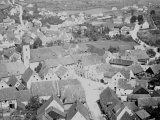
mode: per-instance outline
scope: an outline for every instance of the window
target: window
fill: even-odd
[[[15,108],[15,104],[9,104],[9,107],[13,109]]]

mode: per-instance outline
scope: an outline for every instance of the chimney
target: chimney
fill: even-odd
[[[57,81],[54,82],[56,82],[57,92],[57,96],[60,97],[61,95],[60,96],[60,91],[59,86]]]

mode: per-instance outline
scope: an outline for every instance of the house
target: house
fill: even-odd
[[[3,53],[4,57],[5,57],[11,61],[12,62],[21,61],[21,55],[17,52],[16,52],[15,48],[9,48],[5,50],[4,51]]]
[[[33,82],[36,82],[41,81],[41,78],[35,73],[34,72],[30,67],[27,69],[26,70],[21,77],[22,82],[29,90],[31,86],[32,81]]]
[[[66,107],[70,106],[72,104],[77,100],[78,100],[83,103],[87,102],[86,101],[85,94],[85,92],[79,81],[75,79],[69,79],[67,80],[62,80],[55,82],[57,83],[57,87],[56,85],[58,92],[58,93],[63,102],[63,103],[65,106]]]
[[[42,64],[42,66],[39,72],[38,73],[38,74],[42,80],[49,80],[54,81],[55,80],[59,80],[59,79],[55,73],[54,70],[48,67],[45,62],[40,63]]]
[[[137,64],[133,64],[135,65],[128,66],[127,69],[132,71],[134,75],[136,75],[140,74],[144,72],[143,68],[139,65]]]
[[[125,26],[123,26],[120,31],[121,31],[121,34],[124,35],[129,35],[130,29],[129,27]]]
[[[116,57],[110,52],[109,51],[105,51],[105,55],[104,53],[103,58],[105,59],[106,63],[109,63],[110,60]]]
[[[158,108],[158,104],[160,104],[160,97],[147,97],[143,98],[138,98],[138,107],[142,109],[143,108],[147,107]]]
[[[91,114],[89,110],[79,101],[77,101],[74,103],[73,104],[69,109],[67,112],[66,116],[66,120],[90,120],[91,118]]]
[[[17,106],[17,107],[22,108],[24,110],[25,110],[25,106],[29,103],[27,102],[30,101],[31,95],[30,90],[18,90],[20,91],[16,91],[15,96],[16,94]]]
[[[146,73],[148,73],[152,75],[154,75],[158,73],[159,73],[160,69],[160,64],[155,64],[157,65],[153,65],[149,67],[146,71]]]
[[[15,76],[11,76],[6,82],[6,84],[10,87],[18,87],[20,83],[16,77]]]
[[[90,71],[88,70],[91,70],[91,73],[93,69],[97,67],[96,66],[103,63],[103,58],[102,57],[97,55],[98,54],[90,54],[92,55],[82,56],[81,58],[78,62],[75,68],[75,71],[77,75],[84,77],[89,78],[88,75]],[[91,77],[93,78],[92,75]]]
[[[142,25],[141,29],[149,29],[150,26],[148,22],[147,21],[146,19]]]
[[[143,109],[141,110],[140,110],[134,113],[141,119],[139,120],[144,120],[149,119],[150,115],[148,112]]]
[[[24,73],[25,69],[25,67],[23,63],[21,62],[11,62],[13,63],[10,62],[8,63],[0,63],[0,78],[4,78],[14,76],[22,75]]]
[[[117,86],[116,91],[117,96],[121,98],[122,101],[127,101],[127,95],[131,94],[133,91],[134,87],[125,79],[119,79],[118,82]]]
[[[5,88],[0,90],[0,101],[1,103],[3,111],[4,110],[16,109],[17,107],[16,94],[15,96],[16,91],[17,91],[15,87],[11,87],[9,88]]]
[[[121,102],[118,98],[116,94],[108,87],[100,94],[100,102],[99,102],[102,109],[102,113],[103,112],[108,115],[110,119],[115,120],[125,120],[122,118],[125,118],[126,113],[129,114],[128,118],[127,120],[131,118],[132,116],[133,118],[133,112],[127,107],[122,103]]]
[[[129,60],[117,59],[112,59],[108,62],[110,62],[110,64],[121,66],[129,66],[133,64],[133,61]]]
[[[74,38],[72,34],[70,33],[68,33],[64,31],[63,30],[60,34],[58,39],[64,42],[69,42],[73,40]]]
[[[133,89],[133,94],[149,94],[149,91],[145,88],[141,86],[136,86],[134,90]]]
[[[65,120],[65,117],[66,115],[64,111],[63,104],[60,100],[56,95],[51,95],[49,99],[37,110],[37,118],[39,119],[44,118],[48,120],[48,119],[51,120],[57,119],[64,120]]]
[[[118,80],[121,79],[125,79],[130,80],[132,76],[131,77],[130,71],[126,70],[121,70],[119,71],[115,74],[113,75],[111,79],[112,79],[112,87],[116,88],[117,86]]]
[[[52,95],[56,95],[57,93],[56,85],[52,82],[54,81],[42,81],[40,82],[32,82],[31,85],[30,89],[32,96],[37,96],[37,95],[41,98],[45,99]]]
[[[68,78],[72,75],[69,74],[69,70],[65,67],[64,66],[60,66],[55,72],[55,73],[59,79],[63,80]]]
[[[135,103],[136,102],[130,102],[126,101],[128,102],[124,102],[124,105],[128,107],[128,109],[129,109],[134,112],[138,111],[139,108],[138,107]]]

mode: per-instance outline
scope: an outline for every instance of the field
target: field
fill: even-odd
[[[112,9],[110,8],[114,7],[121,8],[128,5],[132,5],[136,4],[143,5],[148,4],[150,2],[157,2],[157,0],[25,0],[26,3],[37,3],[38,7],[42,8],[46,8],[53,11],[69,11],[88,10],[98,8]]]

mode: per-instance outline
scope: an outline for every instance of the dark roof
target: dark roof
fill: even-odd
[[[151,97],[160,97],[160,93],[156,91],[152,91],[154,92],[150,92]]]
[[[51,97],[40,107],[37,111],[37,115],[39,115],[44,114],[44,113],[46,109],[50,104],[53,100],[53,95],[51,95]]]
[[[89,111],[81,102],[77,101],[69,108],[69,110],[67,112],[66,120],[71,120],[77,112],[81,113],[81,115],[85,118],[87,119],[85,120],[90,120],[90,112]]]
[[[11,87],[14,87],[16,83],[18,80],[15,76],[11,76],[13,77],[10,77],[8,81],[6,83],[9,85],[11,85]]]
[[[128,99],[132,99],[137,100],[139,98],[147,98],[151,96],[148,94],[130,94],[128,95],[127,96]]]
[[[46,74],[47,76],[47,72],[48,73],[50,68],[45,64],[45,61],[44,63],[43,61],[42,66],[39,72],[38,71],[38,75],[41,76],[39,77],[43,79]]]
[[[157,74],[160,70],[160,64],[155,64],[157,65],[154,65],[148,68],[152,70],[153,74]]]
[[[134,90],[133,89],[133,94],[149,94],[149,91],[145,88],[141,86],[136,86]]]
[[[120,101],[119,100],[117,96],[114,92],[115,91],[111,90],[111,88],[107,87],[100,95],[100,102],[101,100],[104,104],[108,105],[106,104],[116,104]]]
[[[33,72],[33,70],[29,67],[23,74],[21,77],[23,81],[27,83],[31,76],[32,76]]]
[[[46,111],[46,117],[52,120],[56,119],[65,118],[66,117],[66,113],[63,112],[54,107],[49,107]]]
[[[133,61],[128,60],[116,59],[112,59],[111,61],[110,59],[110,64],[120,65],[125,66],[129,66],[133,64]]]
[[[51,97],[38,109],[37,112],[38,115],[44,114],[44,112],[45,112],[47,107],[50,105],[53,100],[55,100],[63,109],[63,104],[60,100],[56,95],[51,95]],[[50,106],[53,107],[55,106]]]

